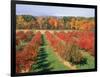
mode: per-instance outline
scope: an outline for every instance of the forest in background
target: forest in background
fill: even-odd
[[[93,31],[95,28],[94,29],[95,25],[95,21],[94,17],[81,17],[67,16],[39,16],[25,15],[16,15],[16,29],[29,29],[44,30],[86,30]]]

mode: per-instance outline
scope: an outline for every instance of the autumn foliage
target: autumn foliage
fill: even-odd
[[[91,54],[92,55],[94,55],[94,33],[93,32],[89,32],[85,31],[87,32],[66,32],[68,33],[62,32],[54,32],[54,34],[53,34],[49,32],[44,33],[46,34],[47,41],[48,39],[55,52],[57,52],[61,57],[62,58],[69,61],[73,63],[79,63],[83,60],[83,56],[81,52],[81,49],[85,50]]]
[[[39,16],[33,16],[35,17],[27,15],[20,16],[22,15],[18,15],[16,18],[16,23],[17,21],[16,25],[16,29],[52,29],[52,30],[56,29],[59,30],[57,29],[62,30],[66,29],[69,30],[89,30],[90,31],[95,29],[95,19],[92,17],[84,18],[86,17],[63,17],[57,16],[59,17],[49,16],[41,16],[37,17]],[[28,23],[27,21],[28,19]]]
[[[27,72],[31,69],[31,65],[35,63],[36,63],[35,60],[35,59],[37,56],[38,52],[37,51],[41,43],[41,33],[39,32],[37,32],[30,42],[20,51],[16,51],[16,72]]]

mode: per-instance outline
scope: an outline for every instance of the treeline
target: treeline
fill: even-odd
[[[38,16],[24,15],[16,15],[16,29],[41,29],[45,30],[43,29],[56,30],[68,30],[66,29],[71,30],[94,30],[95,24],[95,19],[92,17],[73,17],[69,16],[71,17],[67,16],[69,17],[61,16],[63,17],[59,16],[60,17],[52,16]]]

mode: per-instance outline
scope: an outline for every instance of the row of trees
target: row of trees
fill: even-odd
[[[16,29],[58,29],[56,30],[61,29],[59,30],[63,29],[67,29],[82,30],[94,30],[95,25],[95,21],[93,17],[85,18],[87,17],[67,17],[63,16],[65,17],[60,17],[48,16],[44,17],[42,16],[38,16],[24,15],[17,15],[16,18]]]

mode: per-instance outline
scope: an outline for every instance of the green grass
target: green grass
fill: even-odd
[[[50,47],[46,47],[47,52],[48,56],[47,58],[49,62],[52,62],[51,66],[53,67],[52,71],[58,71],[65,70],[69,70],[69,68],[63,64],[63,63],[58,60],[58,58]]]
[[[52,71],[59,71],[64,70],[68,70],[70,69],[66,66],[60,61],[59,60],[59,59],[55,54],[52,48],[48,45],[49,44],[45,37],[45,35],[43,35],[44,37],[45,45],[46,43],[48,46],[45,47],[46,52],[48,55],[47,60],[50,62],[52,62],[51,66],[53,67]]]
[[[32,66],[32,72],[41,72],[54,71],[68,70],[70,69],[66,66],[61,62],[60,62],[58,58],[53,51],[53,49],[48,45],[48,41],[46,39],[44,35],[43,34],[42,39],[43,43],[39,50],[39,54],[37,58],[37,63],[36,64]]]
[[[92,56],[87,52],[82,51],[84,52],[82,53],[85,59],[86,59],[86,63],[82,64],[83,65],[79,64],[78,63],[77,68],[80,69],[94,69],[95,67],[95,60],[93,56]]]

